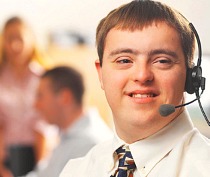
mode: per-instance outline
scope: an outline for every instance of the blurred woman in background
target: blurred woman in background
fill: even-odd
[[[35,46],[35,38],[29,26],[20,18],[15,16],[7,20],[3,28],[2,35],[0,63],[0,136],[2,139],[1,145],[2,151],[0,159],[0,166],[3,165],[3,161],[7,161],[8,166],[12,171],[15,169],[12,169],[14,165],[12,161],[15,157],[12,157],[19,148],[19,150],[27,149],[28,153],[27,157],[31,156],[32,164],[41,158],[42,154],[44,138],[40,130],[41,121],[40,117],[33,107],[37,85],[39,80],[39,76],[47,65],[47,64],[39,54]],[[32,170],[33,164],[27,171]]]

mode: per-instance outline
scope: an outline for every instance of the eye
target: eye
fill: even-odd
[[[172,63],[172,61],[167,59],[163,59],[156,61],[162,64],[168,64]]]
[[[173,60],[172,60],[168,58],[159,58],[157,59],[152,63],[156,65],[155,66],[162,69],[166,69],[171,67],[171,65],[172,67],[174,63]]]
[[[116,62],[120,64],[124,64],[131,63],[133,62],[129,59],[118,59]]]
[[[133,62],[133,60],[131,58],[127,57],[120,57],[118,58],[114,61],[114,62],[116,69],[124,69],[122,70],[130,68],[132,66]]]

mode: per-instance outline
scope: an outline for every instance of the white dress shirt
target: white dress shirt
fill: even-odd
[[[200,134],[198,130],[193,125],[186,110],[184,112],[167,126],[152,136],[129,145],[133,157],[137,167],[134,173],[134,177],[210,177],[210,140]],[[115,136],[113,140],[107,141],[93,147],[85,157],[72,160],[69,161],[60,175],[60,177],[109,177],[116,169],[118,165],[118,161],[114,152],[119,147],[125,143],[116,136]]]

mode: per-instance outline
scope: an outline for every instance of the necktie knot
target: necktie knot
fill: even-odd
[[[128,146],[123,146],[119,148],[116,151],[117,154],[119,159],[119,167],[120,169],[129,170],[133,170],[137,167],[136,166],[133,159],[132,155]]]
[[[119,163],[118,168],[114,175],[110,177],[127,177],[132,176],[134,169],[135,171],[136,166],[135,164],[131,153],[129,147],[124,145],[125,146],[122,146],[116,150],[117,156],[118,154]]]

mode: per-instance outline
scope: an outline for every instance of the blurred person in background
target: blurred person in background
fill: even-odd
[[[42,114],[46,121],[57,126],[60,131],[60,141],[58,145],[54,150],[48,160],[44,161],[47,163],[40,163],[37,167],[37,169],[27,175],[27,177],[58,177],[61,171],[69,159],[75,158],[83,156],[95,145],[100,142],[112,137],[112,132],[99,115],[95,110],[89,110],[89,108],[85,108],[83,101],[85,89],[84,84],[84,80],[80,72],[72,67],[64,66],[58,66],[45,72],[41,77],[41,78],[37,93],[37,98],[35,104],[35,106]]]
[[[15,168],[13,163],[14,157],[12,156],[21,151],[27,152],[26,158],[31,157],[31,161],[26,161],[28,167],[31,164],[26,171],[31,170],[36,162],[41,158],[43,153],[44,137],[40,128],[43,121],[33,106],[36,90],[39,80],[40,75],[48,65],[43,59],[41,53],[38,52],[35,42],[35,37],[29,25],[21,18],[17,16],[14,16],[7,20],[3,28],[1,36],[2,40],[1,42],[0,57],[0,130],[0,137],[2,137],[2,151],[3,151],[0,163],[3,165],[6,161],[6,166],[14,172]]]

